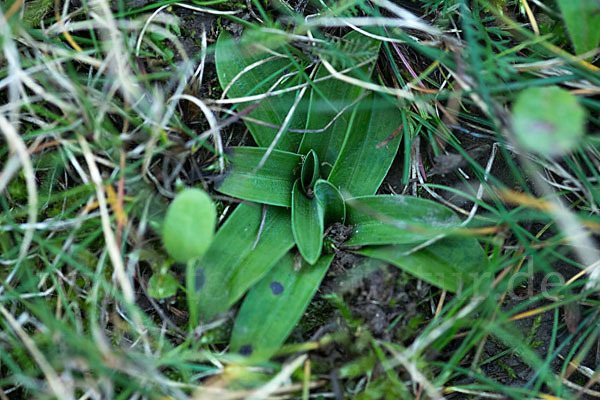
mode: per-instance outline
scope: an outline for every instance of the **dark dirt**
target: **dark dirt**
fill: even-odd
[[[402,272],[394,266],[385,266],[368,275],[352,292],[347,292],[344,297],[356,316],[364,321],[375,338],[386,340],[402,341],[403,337],[397,337],[396,333],[420,312],[428,313],[427,306],[418,311],[419,305],[423,306],[422,301],[429,293],[431,288],[427,284],[411,281],[404,284],[400,281],[407,279]],[[391,325],[392,329],[388,329]]]
[[[451,146],[446,146],[447,154],[434,155],[431,149],[421,149],[432,167],[427,170],[428,178],[431,183],[447,186],[473,195],[477,192],[480,181],[476,177],[475,169],[469,165],[466,159]],[[471,134],[455,130],[455,134],[461,146],[468,155],[484,169],[492,154],[492,148],[494,141],[484,137],[472,136],[478,132]],[[515,179],[511,174],[507,163],[500,151],[497,151],[489,174],[509,188],[515,186]],[[471,207],[472,203],[468,199],[453,192],[444,190],[438,190],[438,194],[456,206],[463,208]],[[459,167],[470,179],[464,178],[459,172]],[[514,163],[517,160],[513,158]]]
[[[534,349],[541,360],[551,359],[549,368],[557,377],[561,376],[564,362],[581,336],[581,332],[590,328],[589,322],[581,329],[577,329],[580,322],[577,316],[584,320],[598,312],[588,306],[580,305],[574,309],[559,308],[559,322],[554,347],[552,343],[555,310],[548,311],[514,321],[510,324],[524,337],[528,347]],[[531,380],[536,380],[538,371],[527,364],[519,354],[519,351],[508,346],[492,334],[487,337],[480,360],[482,362],[481,371],[485,376],[503,385],[515,387],[526,387]],[[524,264],[520,271],[521,283],[517,280],[513,290],[509,291],[502,304],[503,311],[509,312],[517,307],[521,307],[523,303],[553,288],[548,283],[553,278],[546,272],[533,272],[533,265]],[[559,260],[551,266],[551,274],[558,274],[567,280],[580,270]],[[594,371],[600,360],[600,350],[595,344],[579,364]],[[567,369],[569,380],[583,386],[591,378],[575,370]],[[532,303],[527,308],[519,308],[520,313],[551,305],[557,298],[547,299],[543,298]],[[467,384],[476,382],[467,378],[461,378],[455,384]],[[552,394],[552,389],[543,385],[541,391]],[[465,395],[453,394],[450,399],[463,399]],[[598,398],[596,396],[582,395],[578,398],[587,399]],[[595,384],[589,389],[598,391],[600,386]],[[576,393],[563,393],[564,398],[568,398]],[[568,322],[570,318],[575,318],[572,324],[570,330]],[[467,367],[472,360],[470,355],[465,362]],[[503,352],[507,352],[504,356],[493,359]]]

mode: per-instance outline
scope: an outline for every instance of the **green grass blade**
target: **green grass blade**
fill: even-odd
[[[385,246],[372,246],[356,251],[356,253],[388,262],[421,279],[434,285],[452,292],[457,292],[461,288],[473,283],[479,277],[491,277],[490,273],[486,275],[488,262],[484,252],[476,239],[472,237],[456,237],[444,238],[423,249],[410,254],[405,254],[414,248],[414,244],[409,244]]]
[[[301,158],[298,154],[274,150],[269,156],[263,166],[257,169],[267,149],[250,147],[234,147],[231,158],[232,162],[231,168],[227,171],[225,179],[215,188],[222,193],[245,200],[278,206],[290,207],[292,187],[295,180],[299,175],[301,163]]]
[[[390,103],[382,96],[372,94],[367,98],[361,101],[361,107],[364,103],[365,107],[357,109],[353,120],[352,129],[343,145],[341,152],[332,170],[328,180],[336,186],[343,194],[348,193],[352,196],[372,195],[376,193],[391,165],[397,152],[401,139],[401,114],[394,105]]]
[[[303,193],[300,182],[298,178],[293,187],[292,198],[292,227],[293,235],[299,251],[302,256],[308,263],[312,265],[318,260],[321,253],[323,243],[324,221],[323,210],[316,197],[310,198]]]
[[[345,82],[333,78],[314,84],[311,93],[307,124],[306,129],[321,129],[328,125],[342,109],[357,99],[365,91],[360,87],[351,85]],[[311,149],[315,151],[321,162],[322,176],[327,178],[337,158],[351,123],[352,110],[348,109],[327,129],[323,132],[305,133],[301,143],[299,152],[306,155]],[[362,48],[368,48],[372,57],[372,62],[348,73],[348,75],[367,81],[375,64],[377,53],[379,49],[379,42],[373,40],[354,32],[344,36],[344,39],[360,42]],[[322,64],[316,74],[315,79],[331,75]]]
[[[226,88],[235,77],[246,68],[261,60],[271,57],[271,54],[258,47],[258,43],[263,46],[268,45],[264,40],[256,41],[252,34],[245,34],[237,44],[229,34],[223,31],[217,41],[215,53],[215,62],[219,81],[222,88]],[[275,58],[249,70],[233,83],[227,93],[228,98],[235,98],[266,93],[277,81],[292,64],[285,58]],[[267,97],[261,100],[259,105],[249,116],[253,118],[280,127],[295,100],[296,93],[292,91],[281,95]],[[259,146],[268,147],[276,136],[279,129],[249,122],[245,123]],[[300,142],[301,134],[286,132],[279,141],[276,148],[282,150],[295,152]],[[304,128],[306,116],[299,107],[289,123],[289,128],[300,129]],[[298,77],[286,80],[285,86],[279,84],[275,90],[284,88],[299,83]],[[242,102],[238,107],[242,108],[251,104]],[[281,37],[273,39],[274,43],[281,42]]]
[[[429,200],[408,196],[379,195],[359,197],[348,200],[347,223],[355,227],[352,237],[345,243],[350,246],[361,245],[371,245],[417,243],[431,238],[456,226],[459,221],[458,217],[447,207]]]
[[[249,287],[263,277],[274,264],[288,251],[292,248],[294,241],[290,226],[289,211],[278,207],[269,207],[265,213],[262,231],[260,228],[263,217],[261,206],[241,204],[232,214],[218,231],[209,249],[202,259],[196,263],[195,273],[196,301],[202,318],[207,319],[220,312],[226,311],[228,307],[240,298]]]
[[[265,277],[252,288],[246,297],[237,315],[230,343],[232,351],[249,356],[251,361],[258,361],[267,359],[274,354],[284,342],[300,319],[310,301],[316,292],[332,261],[333,255],[322,256],[314,265],[304,264],[297,272],[294,268],[294,253],[288,253]]]
[[[343,223],[345,222],[346,214],[346,209],[344,200],[341,194],[334,185],[327,181],[323,180],[318,180],[314,188],[314,193],[315,197],[319,202],[324,212],[324,223],[326,227],[336,222]]]

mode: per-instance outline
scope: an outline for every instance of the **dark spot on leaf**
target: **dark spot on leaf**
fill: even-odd
[[[244,356],[249,356],[251,355],[253,351],[253,347],[250,345],[245,345],[240,348],[239,353]]]
[[[270,283],[270,288],[273,294],[275,295],[279,295],[282,293],[283,293],[284,288],[281,283],[277,282],[278,281],[274,281]]]
[[[204,269],[198,269],[196,273],[195,282],[195,287],[196,291],[200,291],[202,288],[205,282],[205,280]]]

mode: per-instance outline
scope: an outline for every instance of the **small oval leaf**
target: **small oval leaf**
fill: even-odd
[[[170,256],[178,262],[184,263],[190,260],[201,257],[205,253],[212,241],[216,223],[216,211],[215,206],[210,197],[203,191],[199,189],[186,189],[178,194],[167,210],[163,228],[163,241],[166,249]]]
[[[311,265],[317,261],[321,253],[323,242],[324,225],[322,208],[316,198],[309,198],[302,192],[299,178],[294,185],[292,195],[292,230],[296,244],[301,255]]]
[[[302,187],[305,193],[309,193],[309,190],[312,190],[314,185],[319,178],[319,161],[317,155],[312,149],[306,156],[304,161],[302,165],[301,174],[301,181]]]
[[[178,281],[169,273],[155,273],[149,278],[147,290],[149,296],[157,299],[161,299],[173,296],[175,295],[178,289],[179,285]]]
[[[552,87],[537,87],[529,88],[520,93],[513,106],[513,124],[516,137],[520,144],[527,150],[550,157],[561,155],[574,149],[579,143],[585,132],[585,125],[586,115],[585,110],[579,103],[576,97],[566,90],[553,85]]]
[[[314,193],[315,197],[320,204],[324,212],[324,226],[328,226],[336,222],[344,224],[346,215],[346,209],[344,200],[341,194],[334,185],[327,181],[319,179],[314,186]]]

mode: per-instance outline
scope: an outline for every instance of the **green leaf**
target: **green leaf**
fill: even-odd
[[[252,288],[246,297],[238,313],[233,330],[230,343],[232,351],[249,357],[249,361],[261,361],[270,358],[279,348],[295,327],[318,288],[330,265],[334,255],[323,256],[313,265],[304,264],[299,270],[294,270],[294,257],[292,253],[288,253],[265,277]]]
[[[316,198],[309,198],[302,191],[299,178],[293,186],[292,199],[292,227],[293,235],[299,251],[303,258],[311,265],[317,261],[321,253],[323,243],[324,223],[323,211],[319,203]]]
[[[570,37],[577,55],[578,55],[597,48],[600,43],[600,3],[596,0],[557,0],[558,5],[562,14]]]
[[[361,107],[356,110],[352,125],[352,130],[347,136],[340,153],[328,179],[333,184],[344,194],[348,193],[353,197],[375,194],[386,175],[398,150],[401,139],[401,115],[394,103],[390,103],[383,96],[371,94],[361,102]]]
[[[177,261],[184,263],[195,258],[201,257],[209,247],[213,238],[216,222],[216,209],[210,197],[203,191],[199,189],[186,189],[178,194],[169,207],[166,214],[163,229],[163,241],[166,249],[170,256]]]
[[[566,90],[555,86],[549,87],[534,87],[526,89],[519,94],[513,106],[513,122],[515,135],[523,147],[529,151],[548,156],[555,156],[560,155],[573,149],[578,145],[585,133],[586,111],[579,103],[576,97]]]
[[[327,226],[337,222],[344,223],[346,216],[346,209],[344,200],[342,196],[335,186],[329,182],[321,179],[316,182],[314,189],[314,195],[324,212],[324,225]]]
[[[218,77],[221,86],[224,90],[238,74],[251,65],[262,60],[271,59],[249,70],[238,78],[226,93],[229,98],[235,98],[266,93],[271,89],[276,90],[291,86],[300,83],[298,76],[286,80],[272,88],[288,68],[293,66],[287,58],[282,57],[278,58],[264,50],[269,38],[274,38],[270,41],[277,44],[272,47],[281,47],[281,37],[262,35],[260,41],[254,40],[255,33],[245,33],[238,44],[223,29],[217,41],[215,53],[215,61]],[[261,99],[257,108],[248,115],[253,118],[278,127],[282,125],[287,114],[296,99],[297,90],[276,96],[271,96]],[[268,147],[276,136],[278,129],[250,122],[245,122],[257,144],[262,147]],[[282,150],[296,152],[302,135],[298,133],[286,132],[278,142],[276,148]],[[290,121],[289,128],[303,129],[305,124],[306,112],[298,108]],[[237,106],[241,109],[250,105],[248,101]]]
[[[337,79],[332,78],[314,84],[311,93],[307,124],[306,129],[321,129],[327,126],[343,108],[355,101],[365,90],[362,88]],[[301,142],[299,152],[304,155],[311,150],[315,151],[321,163],[321,176],[327,177],[336,161],[347,133],[352,124],[352,108],[347,110],[325,131],[319,132],[305,133]],[[347,73],[349,76],[368,81],[375,63],[380,43],[354,31],[344,37],[344,40],[363,41],[363,48],[370,50],[373,62]],[[324,65],[320,65],[314,79],[326,77],[331,75]]]
[[[171,274],[167,273],[154,273],[150,278],[148,282],[148,288],[147,286],[148,295],[154,298],[159,299],[170,297],[175,295],[179,287],[179,283]]]
[[[452,292],[458,292],[461,287],[465,287],[481,279],[488,279],[494,276],[488,273],[488,261],[483,250],[476,239],[472,237],[464,237],[454,236],[441,239],[425,248],[410,254],[406,254],[414,248],[415,244],[408,244],[385,246],[372,246],[356,251],[358,254],[382,260],[390,263],[417,277],[434,285]]]
[[[290,207],[292,187],[295,180],[299,175],[301,164],[301,156],[293,153],[275,150],[269,155],[262,167],[257,167],[268,149],[251,147],[233,147],[231,158],[231,167],[226,173],[226,178],[215,188],[222,193],[245,200],[279,206]]]
[[[345,244],[349,246],[364,245],[399,244],[422,242],[457,226],[459,219],[451,210],[444,206],[429,200],[409,196],[379,195],[353,198],[348,200],[348,204],[346,223],[354,226],[354,233]]]
[[[301,174],[301,186],[305,193],[308,193],[309,190],[312,190],[314,185],[319,178],[319,161],[317,155],[312,149],[306,156],[304,161],[302,165]]]
[[[225,311],[243,295],[249,287],[262,278],[268,271],[294,244],[289,211],[279,207],[267,207],[263,223],[263,208],[255,204],[240,204],[217,232],[213,243],[203,258],[195,263],[194,274],[196,302],[202,317],[206,320],[218,313]],[[261,221],[263,226],[260,231]]]

